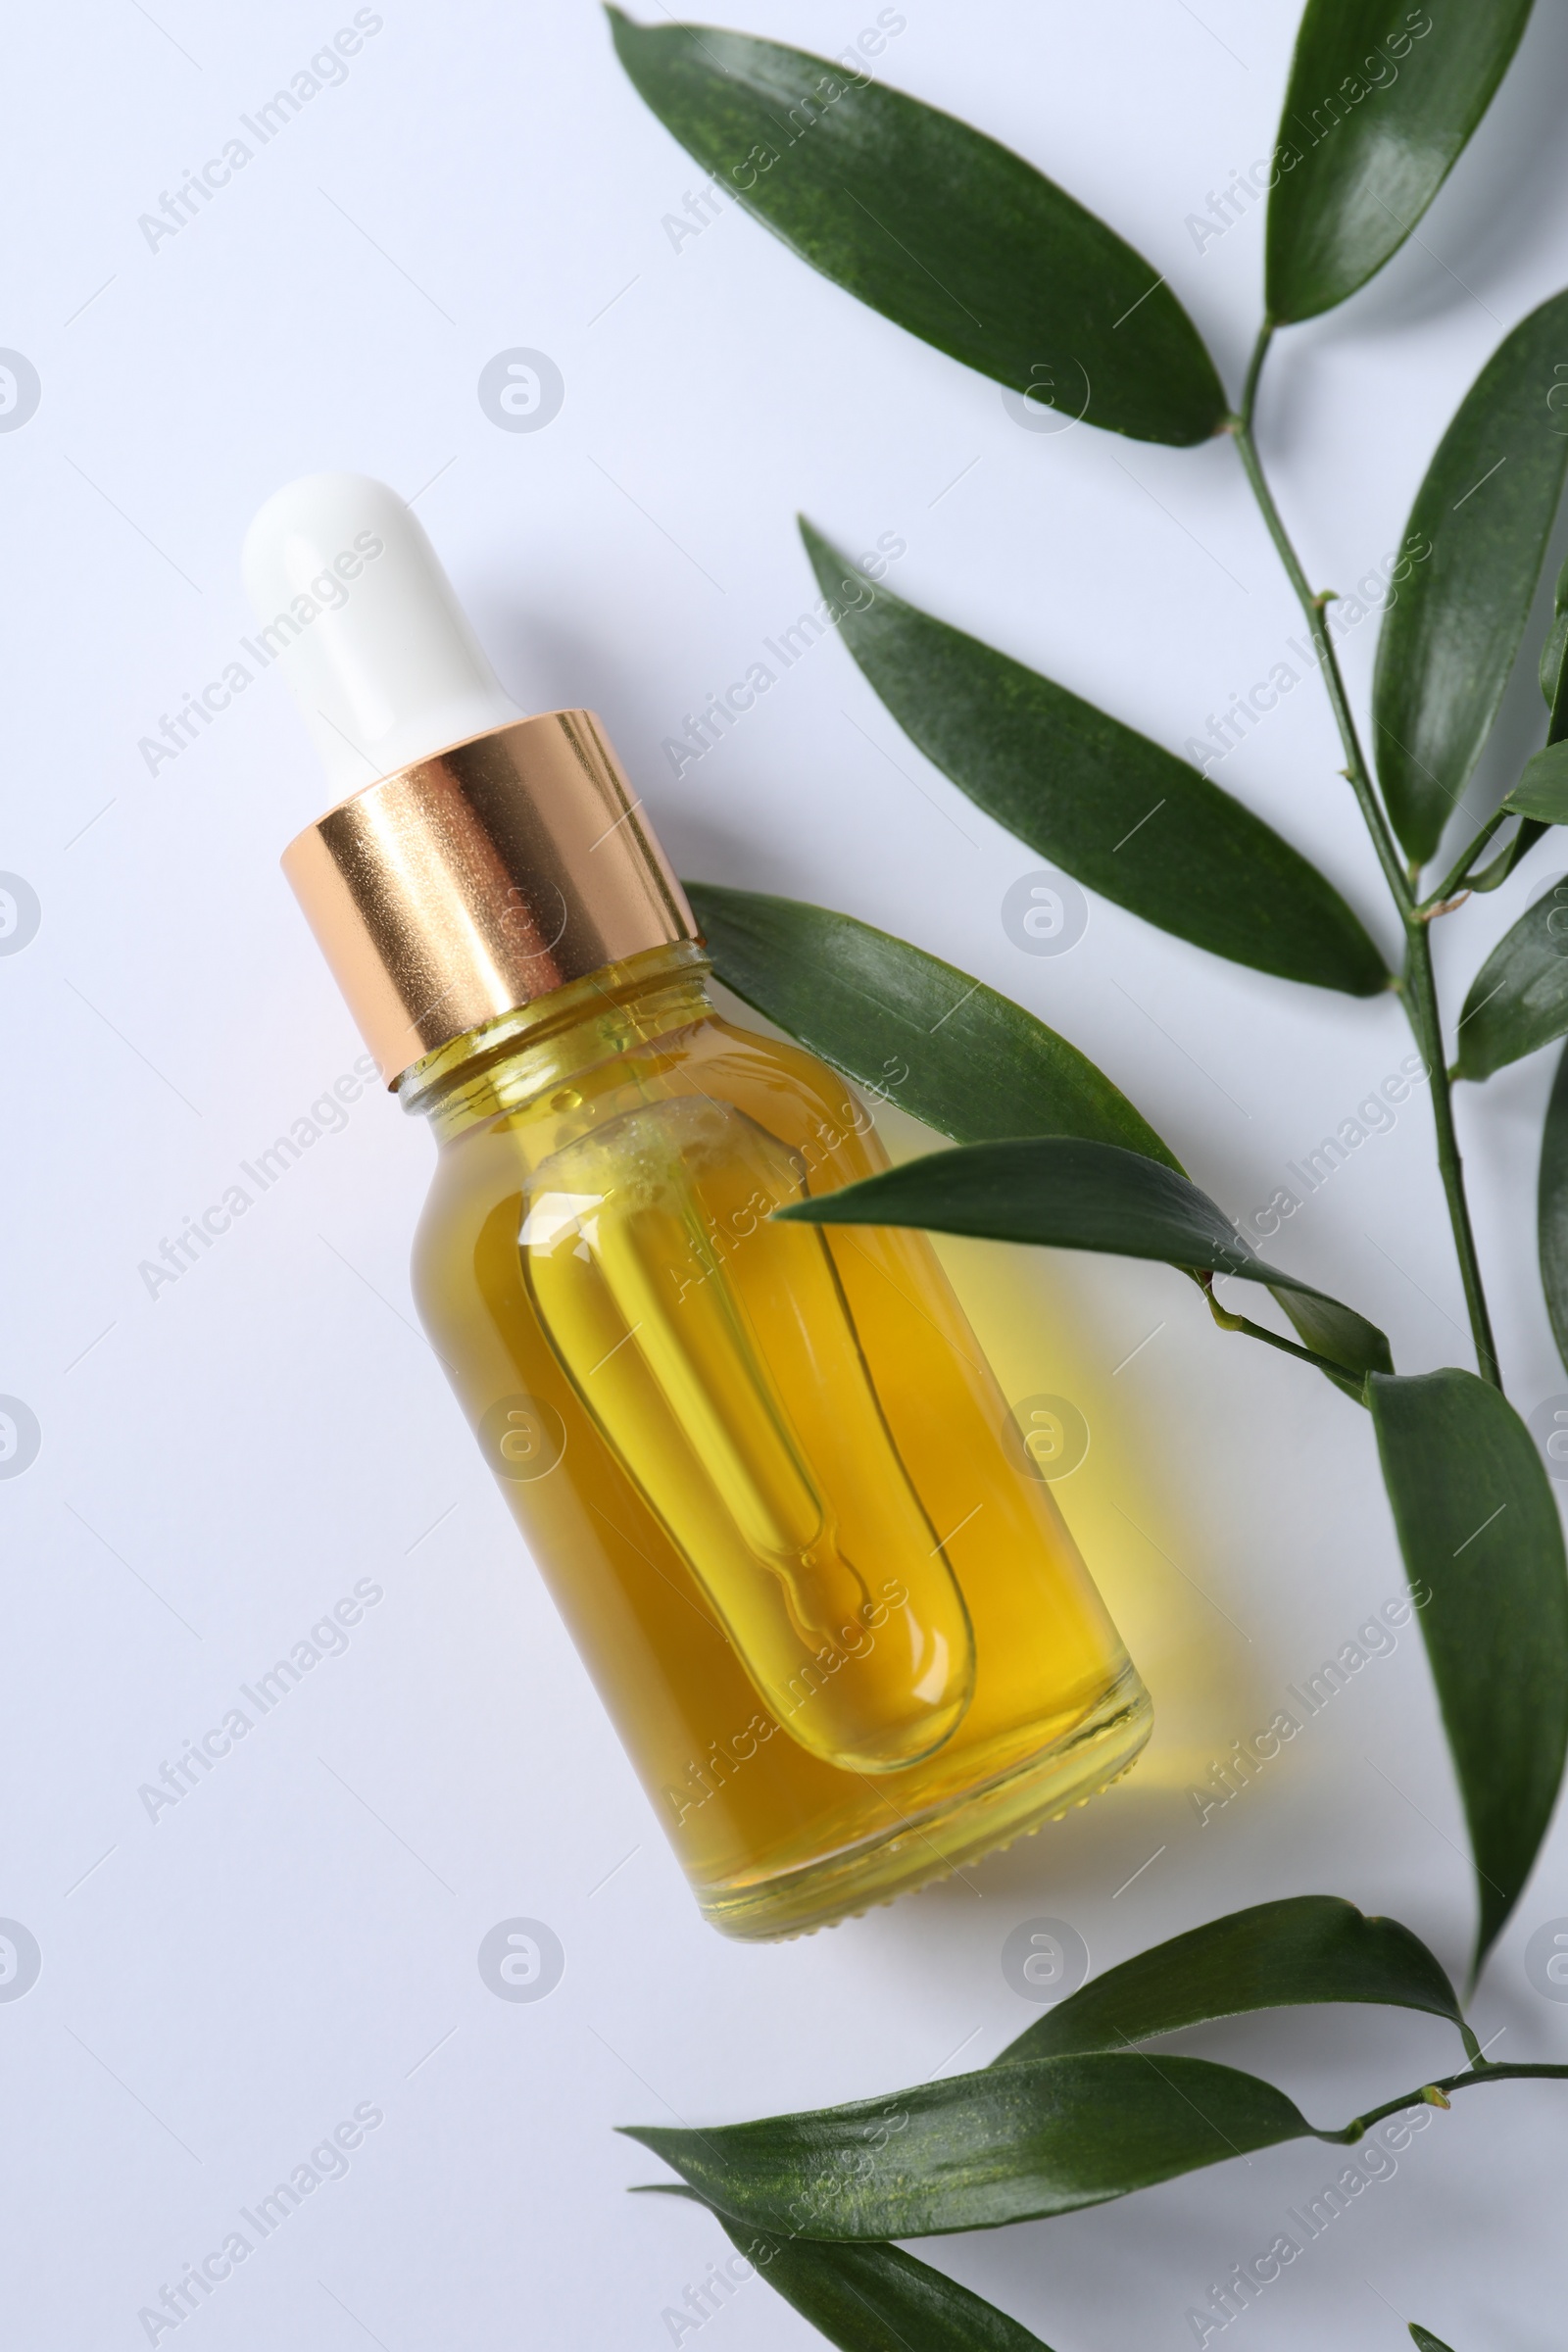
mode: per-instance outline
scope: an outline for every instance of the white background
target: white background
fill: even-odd
[[[1177,746],[1275,662],[1299,624],[1225,442],[1191,453],[1017,427],[997,391],[836,292],[736,211],[676,249],[662,223],[700,177],[626,84],[593,6],[387,5],[364,53],[182,232],[150,252],[136,220],[323,45],[349,8],[103,4],[12,17],[4,147],[10,231],[1,337],[39,368],[42,406],[0,449],[5,748],[0,860],[39,893],[39,935],[0,966],[10,1071],[0,1385],[39,1416],[39,1459],[2,1485],[6,1825],[0,1908],[37,1936],[44,1973],[0,2018],[6,2341],[33,2352],[108,2352],[147,2340],[136,2315],[362,2101],[386,2121],[178,2333],[199,2351],[668,2344],[667,2311],[727,2247],[698,2210],[622,2192],[662,2171],[614,2124],[721,2120],[873,2093],[985,2060],[1032,2015],[998,1967],[1007,1931],[1041,1913],[1074,1922],[1100,1967],[1230,1907],[1318,1888],[1404,1918],[1457,1970],[1473,1921],[1461,1824],[1416,1635],[1365,1669],[1241,1799],[1200,1827],[1187,1790],[1401,1584],[1366,1419],[1320,1381],[1211,1327],[1174,1274],[972,1249],[954,1257],[1010,1393],[1075,1396],[1095,1442],[1062,1498],[1155,1698],[1159,1728],[1139,1772],[1105,1800],[947,1886],[803,1942],[743,1949],[705,1929],[424,1346],[413,1329],[404,1264],[432,1155],[426,1134],[376,1092],[174,1286],[150,1298],[136,1267],[351,1064],[361,1047],[275,866],[323,792],[281,683],[263,679],[156,777],[136,748],[249,630],[236,559],[249,514],[284,479],[326,466],[371,471],[413,495],[505,680],[527,708],[598,708],[685,873],[824,901],[908,936],[1039,1010],[1110,1071],[1227,1207],[1246,1212],[1411,1049],[1396,1011],[1242,973],[1100,904],[1071,955],[1033,959],[1004,934],[1001,899],[1036,863],[921,761],[829,640],[677,782],[659,746],[813,595],[791,518],[800,508],[853,551],[903,533],[897,588]],[[1168,271],[1235,386],[1260,300],[1261,210],[1199,252],[1185,217],[1270,145],[1295,24],[1291,5],[908,0],[883,71],[1046,167]],[[1568,27],[1544,9],[1456,180],[1374,288],[1277,350],[1262,434],[1313,577],[1346,589],[1391,549],[1444,420],[1504,329],[1568,277]],[[1466,2352],[1542,2352],[1560,2341],[1568,2102],[1550,2085],[1466,2095],[1228,2331],[1251,2344],[1397,2346],[1412,2315]],[[1338,2169],[1306,2142],[1070,2219],[924,2249],[1068,2352],[1190,2344],[1185,2312]],[[1280,1253],[1386,1325],[1404,1370],[1471,1360],[1420,1097],[1288,1227]],[[1531,1216],[1546,1056],[1460,1100],[1506,1376],[1523,1410],[1564,1388],[1534,1276]],[[1327,2124],[1458,2062],[1436,2023],[1356,2011],[1209,2030],[1189,2045],[1270,2073]],[[1324,865],[1394,948],[1317,686],[1303,683],[1218,775]],[[150,1823],[136,1790],[362,1577],[385,1591],[352,1639],[179,1805]],[[1568,2056],[1568,2016],[1529,1987],[1524,1942],[1568,1904],[1559,1834],[1491,1968],[1475,2011],[1495,2057]],[[519,1913],[555,1927],[567,1970],[548,2001],[498,2001],[474,1965],[481,1935]],[[510,345],[552,354],[567,393],[548,430],[505,434],[478,408],[479,369]],[[1439,938],[1447,1003],[1552,870],[1550,847]],[[875,15],[836,0],[736,0],[729,22],[828,51]],[[756,2279],[700,2331],[704,2352],[816,2339]],[[1521,674],[1481,803],[1540,739],[1540,697]],[[1370,677],[1374,622],[1346,643],[1354,687]]]

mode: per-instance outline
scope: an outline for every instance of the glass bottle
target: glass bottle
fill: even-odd
[[[795,1935],[929,1881],[1080,1802],[1127,1769],[1150,1733],[1150,1702],[928,1241],[916,1231],[777,1224],[771,1210],[887,1165],[869,1108],[812,1055],[720,1017],[690,910],[596,721],[584,710],[517,717],[470,637],[419,526],[384,487],[341,474],[295,484],[263,510],[246,549],[253,595],[272,620],[334,577],[341,547],[362,553],[350,597],[327,603],[290,675],[305,710],[378,771],[291,845],[284,867],[388,1082],[435,1130],[438,1168],[415,1250],[415,1293],[425,1327],[708,1919],[740,1937]]]

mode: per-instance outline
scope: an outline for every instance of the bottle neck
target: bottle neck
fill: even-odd
[[[646,951],[616,962],[469,1031],[414,1064],[397,1082],[395,1090],[406,1110],[427,1116],[438,1139],[443,1144],[487,1119],[521,1108],[546,1090],[714,1011],[705,989],[710,960],[696,942],[680,941]]]

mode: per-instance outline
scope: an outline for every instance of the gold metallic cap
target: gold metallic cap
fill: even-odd
[[[481,734],[382,778],[336,807],[299,835],[283,854],[282,867],[388,1086],[423,1056],[482,1024],[633,954],[700,937],[689,906],[594,714],[578,710],[541,714]]]

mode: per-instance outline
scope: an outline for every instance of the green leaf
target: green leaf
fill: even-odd
[[[1264,1903],[1204,1924],[1123,1962],[1048,2010],[992,2063],[1004,2066],[1023,2058],[1116,2048],[1211,2019],[1275,2007],[1335,2002],[1397,2005],[1443,2017],[1467,2034],[1456,1996],[1440,1963],[1415,1936],[1396,1921],[1365,1915],[1342,1898],[1310,1894]]]
[[[1556,741],[1536,754],[1526,764],[1518,783],[1505,797],[1501,807],[1551,826],[1568,822],[1568,741]]]
[[[1503,800],[1503,808],[1519,808],[1521,793],[1544,800],[1551,806],[1568,809],[1568,797],[1552,785],[1560,764],[1554,760],[1542,765],[1568,738],[1568,566],[1565,563],[1554,585],[1554,622],[1543,649],[1538,674],[1549,713],[1545,750],[1528,763],[1519,786]],[[1554,822],[1565,821],[1539,808],[1524,809],[1524,819],[1510,844],[1470,885],[1477,892],[1499,888]]]
[[[1229,411],[1223,388],[1197,329],[1159,272],[1100,220],[1015,154],[956,119],[823,58],[739,33],[687,24],[640,26],[612,7],[611,27],[619,59],[648,107],[724,189],[816,270],[922,340],[1034,401],[1139,439],[1188,446],[1217,433]]]
[[[1127,2051],[1037,2058],[920,2085],[893,2097],[714,2129],[640,2128],[630,2132],[724,2214],[773,2232],[838,2240],[904,2238],[996,2226],[1073,2211],[1253,2150],[1312,2133],[1292,2100],[1258,2078],[1203,2060]]]
[[[1378,771],[1394,826],[1409,857],[1423,862],[1431,858],[1470,777],[1500,704],[1525,626],[1562,490],[1568,448],[1568,416],[1548,404],[1564,383],[1553,371],[1568,349],[1568,292],[1544,303],[1506,336],[1465,396],[1431,463],[1408,518],[1406,545],[1431,548],[1386,612],[1378,646],[1373,700]],[[1462,48],[1464,17],[1442,36]]]
[[[1179,1170],[1179,1161],[1124,1096],[1077,1049],[1021,1007],[936,957],[852,917],[791,900],[690,882],[685,886],[720,978],[735,994],[869,1091],[962,1143],[1027,1134],[1073,1136],[1122,1146]]]
[[[1553,602],[1553,624],[1543,647],[1538,673],[1542,691],[1553,722],[1548,734],[1548,742],[1556,742],[1568,728],[1568,712],[1565,709],[1565,686],[1568,682],[1568,563],[1564,564],[1555,582]]]
[[[1270,1271],[1266,1286],[1304,1346],[1357,1376],[1353,1382],[1340,1384],[1360,1400],[1360,1381],[1369,1370],[1393,1370],[1390,1343],[1380,1329],[1343,1302]]]
[[[1120,1145],[1183,1173],[1173,1153],[1095,1065],[1034,1016],[923,952],[850,918],[796,902],[696,884],[686,885],[721,979],[749,1003],[870,1091],[965,1143],[1021,1135],[1066,1135]],[[1355,1369],[1389,1368],[1386,1342],[1362,1318],[1320,1294],[1280,1289],[1274,1297],[1309,1348]]]
[[[1568,1742],[1568,1571],[1556,1502],[1531,1434],[1501,1394],[1467,1371],[1447,1369],[1417,1377],[1371,1379],[1369,1400],[1404,1564],[1413,1589],[1429,1591],[1420,1619],[1469,1827],[1479,1891],[1477,1970],[1527,1881],[1553,1809]]]
[[[1559,1060],[1544,1126],[1538,1189],[1538,1244],[1544,1294],[1559,1354],[1568,1367],[1568,1054],[1567,1051]]]
[[[1468,886],[1471,891],[1478,894],[1494,890],[1507,880],[1523,858],[1550,829],[1535,819],[1527,819],[1521,823],[1509,844],[1489,866],[1478,872]]]
[[[970,1146],[927,1155],[818,1198],[799,1201],[774,1213],[794,1221],[916,1226],[969,1237],[1091,1250],[1163,1261],[1189,1272],[1236,1275],[1311,1303],[1315,1327],[1335,1344],[1320,1350],[1355,1374],[1392,1369],[1387,1340],[1377,1328],[1325,1295],[1256,1258],[1218,1206],[1177,1171],[1115,1146],[1058,1138],[1027,1138]]]
[[[1485,113],[1530,17],[1530,0],[1485,0],[1485,5],[1414,10],[1403,0],[1310,0],[1300,24],[1280,125],[1266,240],[1266,302],[1271,317],[1282,323],[1310,318],[1342,302],[1380,270],[1411,233]]]
[[[1356,915],[1327,880],[1266,824],[1187,763],[1067,690],[855,574],[858,600],[843,604],[842,585],[853,568],[803,519],[802,534],[845,644],[891,713],[925,755],[979,807],[1035,851],[1123,906],[1197,946],[1266,972],[1365,996],[1390,985],[1383,958]]]
[[[1456,1075],[1476,1081],[1568,1033],[1568,897],[1560,884],[1538,900],[1510,928],[1486,958],[1468,992],[1457,1032]]]
[[[1415,2323],[1408,2323],[1408,2331],[1419,2352],[1450,2352],[1450,2348],[1429,2330]]]
[[[1051,2352],[1034,2333],[951,2278],[886,2242],[837,2243],[766,2231],[708,2206],[738,2250],[785,2300],[842,2352]],[[694,2191],[670,2185],[666,2192],[704,2202]]]

